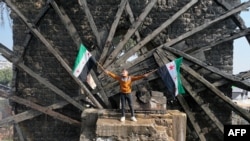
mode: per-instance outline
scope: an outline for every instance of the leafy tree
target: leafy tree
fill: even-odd
[[[10,85],[12,78],[12,68],[4,68],[6,69],[1,69],[0,72],[0,84],[10,86]]]

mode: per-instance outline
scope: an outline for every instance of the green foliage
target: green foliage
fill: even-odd
[[[4,68],[6,69],[1,69],[0,72],[0,84],[1,84],[5,85],[10,86],[10,85],[12,78],[12,74],[13,76],[12,72],[12,68]]]

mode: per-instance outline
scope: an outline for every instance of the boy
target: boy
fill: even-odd
[[[118,75],[106,70],[104,70],[105,73],[114,79],[117,79],[115,80],[119,81],[120,87],[120,96],[122,107],[122,116],[120,120],[121,122],[125,121],[125,104],[127,100],[131,113],[131,120],[136,122],[137,120],[134,115],[134,111],[132,103],[132,93],[131,95],[132,87],[132,82],[146,77],[150,74],[156,71],[152,71],[143,75],[133,76],[129,76],[128,71],[125,69],[123,69],[121,73],[121,75]]]

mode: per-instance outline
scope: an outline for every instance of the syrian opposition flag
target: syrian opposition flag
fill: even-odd
[[[86,48],[83,44],[81,44],[76,58],[75,61],[73,69],[73,74],[74,76],[79,78],[81,81],[86,82],[89,84],[92,89],[93,89],[97,86],[96,85],[93,80],[92,76],[89,73],[93,66],[94,66],[95,62],[94,57],[93,59],[92,55]]]
[[[164,83],[167,88],[168,92],[173,95],[176,96],[179,94],[184,94],[185,92],[184,87],[183,89],[182,83],[180,77],[180,67],[182,63],[182,57],[179,58],[174,60],[166,64],[158,69],[158,72],[162,79]]]

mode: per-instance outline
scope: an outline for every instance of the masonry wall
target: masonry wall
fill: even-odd
[[[49,53],[43,43],[33,36],[29,42],[25,41],[30,33],[28,29],[15,13],[10,13],[13,20],[13,31],[14,45],[13,49],[17,56],[23,57],[22,62],[29,67],[35,72],[40,75],[72,97],[79,95],[79,90],[77,85],[70,76],[51,53]],[[226,12],[212,0],[201,0],[197,5],[179,18],[152,41],[145,46],[149,49],[154,48],[183,34],[198,26],[203,24]],[[26,121],[19,123],[23,134],[27,140],[45,141],[55,140],[66,141],[70,140],[73,141],[79,140],[80,132],[80,128],[72,126],[52,118],[46,115],[42,115]],[[71,67],[72,66],[77,52],[77,47],[67,32],[59,17],[51,7],[35,26],[42,34],[61,54]],[[62,100],[62,98],[38,82],[23,71],[16,68],[14,91],[15,95],[25,98],[43,106],[47,106]],[[157,3],[139,29],[142,38],[145,37],[184,6],[190,0],[162,0]],[[62,6],[74,24],[84,43],[90,50],[98,50],[98,46],[83,10],[80,7],[77,1],[62,0],[58,0],[57,3]],[[102,41],[104,41],[114,19],[120,0],[87,0],[91,12],[102,36]],[[225,20],[225,21],[215,25],[185,40],[184,44],[180,49],[191,47],[201,47],[209,42],[230,34],[236,27],[230,19]],[[232,72],[233,43],[229,42],[224,44],[219,45],[215,48],[205,53],[205,57],[206,61],[219,68],[223,71]],[[23,14],[27,18],[28,22],[34,23],[39,15],[39,11],[43,10],[46,0],[34,0],[28,1],[14,0],[12,1]],[[132,9],[135,17],[138,17],[147,3],[147,0],[129,0]],[[67,106],[58,111],[75,119],[80,119],[81,111],[72,106]],[[122,18],[119,24],[116,36],[127,33],[125,32],[131,25],[126,14],[124,12]],[[15,113],[21,113],[31,108],[14,103]],[[228,0],[230,4],[238,3],[240,0]],[[230,92],[230,88],[224,90]],[[18,140],[17,135],[14,140]]]

